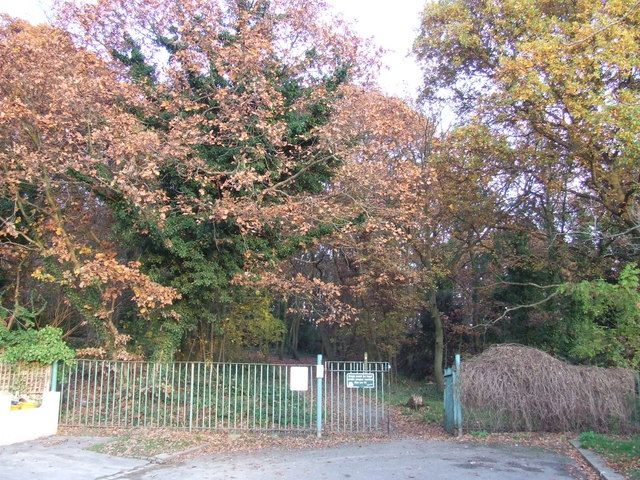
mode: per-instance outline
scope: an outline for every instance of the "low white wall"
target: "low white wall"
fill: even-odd
[[[32,440],[43,437],[57,434],[60,399],[60,392],[47,392],[43,394],[42,405],[38,408],[10,411],[11,397],[7,395],[0,394],[0,445],[7,445]]]

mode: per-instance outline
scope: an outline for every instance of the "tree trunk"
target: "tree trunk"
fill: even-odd
[[[335,346],[331,342],[330,336],[326,329],[324,325],[318,325],[318,329],[320,334],[324,353],[327,360],[332,360],[336,358],[336,353]]]
[[[429,312],[432,318],[434,327],[435,342],[433,364],[433,376],[440,391],[444,390],[443,362],[444,350],[444,331],[442,317],[438,309],[436,301],[436,290],[429,291]]]
[[[289,345],[292,355],[294,359],[299,360],[298,346],[299,342],[299,334],[301,319],[299,315],[295,314],[291,324],[290,333],[290,341]]]

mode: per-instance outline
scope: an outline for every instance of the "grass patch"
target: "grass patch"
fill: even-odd
[[[640,480],[640,435],[636,435],[628,437],[609,436],[592,432],[583,432],[579,437],[580,446],[596,452],[602,455],[618,470],[624,473],[628,478]]]
[[[397,376],[392,381],[389,393],[389,400],[391,404],[399,408],[402,415],[431,424],[436,424],[440,425],[443,423],[444,407],[443,394],[440,392],[435,384],[424,381],[417,381]],[[413,410],[406,405],[411,395],[417,395],[422,396],[424,403],[424,407],[418,410]]]

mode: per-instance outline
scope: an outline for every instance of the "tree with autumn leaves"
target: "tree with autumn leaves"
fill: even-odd
[[[54,124],[50,137],[75,153],[70,162],[31,166],[32,156],[23,150],[22,138],[7,154],[15,165],[7,177],[5,197],[23,201],[25,184],[34,180],[30,168],[55,179],[57,191],[49,190],[47,180],[34,195],[49,198],[49,210],[29,223],[16,209],[7,212],[3,232],[7,250],[31,252],[44,264],[27,272],[30,278],[56,284],[76,301],[81,314],[109,326],[101,335],[109,353],[134,333],[147,347],[146,354],[171,357],[181,348],[188,333],[194,336],[206,328],[213,342],[225,337],[222,328],[238,303],[253,303],[267,292],[246,293],[248,286],[232,280],[255,258],[262,266],[321,233],[312,211],[299,208],[299,202],[314,199],[305,193],[319,192],[342,160],[328,147],[332,130],[321,128],[331,122],[331,104],[342,94],[337,91],[342,83],[368,83],[367,51],[347,30],[324,24],[321,3],[304,1],[262,2],[127,2],[110,1],[87,5],[68,3],[59,6],[59,24],[73,35],[55,29],[7,22],[7,32],[20,31],[24,48],[39,50],[34,63],[24,54],[21,67],[41,76],[43,89],[56,88],[61,106],[43,94],[42,102],[76,120],[72,145],[66,139],[69,124]],[[105,238],[86,240],[69,227],[95,234],[96,214],[108,215],[118,246],[105,251]],[[41,230],[46,244],[36,251],[22,245],[32,243],[27,228]],[[107,284],[93,306],[83,299],[96,284]],[[32,103],[21,88],[10,87],[19,103]],[[57,68],[60,86],[43,82]],[[51,222],[51,217],[59,221],[47,231],[33,222]],[[62,48],[46,41],[51,31],[61,40]],[[5,70],[9,82],[21,82],[15,71]],[[105,86],[90,84],[103,71]],[[70,275],[83,275],[69,292]],[[85,212],[86,224],[70,213]],[[106,99],[82,96],[88,90]],[[23,265],[19,257],[8,268]],[[132,305],[141,297],[147,304]],[[73,204],[65,194],[79,198]],[[15,285],[13,299],[21,297]],[[139,314],[150,316],[141,324]],[[156,306],[157,293],[165,294]],[[55,158],[57,149],[45,154]]]
[[[501,192],[508,216],[488,238],[484,255],[492,261],[484,266],[483,306],[493,305],[483,321],[490,341],[514,340],[536,345],[577,362],[592,362],[608,365],[637,366],[637,320],[626,314],[627,302],[633,303],[637,288],[622,288],[638,259],[638,186],[640,167],[638,152],[640,92],[638,55],[640,14],[637,1],[595,2],[520,1],[454,1],[438,2],[425,6],[415,50],[424,65],[424,100],[435,104],[444,101],[457,112],[462,129],[476,133],[471,137],[464,135],[470,146],[502,142],[502,173],[493,179],[492,191]],[[628,297],[603,307],[597,291],[605,285],[619,285]],[[592,355],[577,354],[573,346],[592,344]],[[617,354],[604,354],[608,348]]]
[[[367,52],[348,31],[339,32],[321,19],[322,5],[317,2],[293,1],[273,2],[101,2],[92,7],[67,5],[63,9],[63,21],[105,55],[115,68],[125,72],[157,108],[153,116],[142,119],[153,129],[164,132],[167,141],[182,150],[162,168],[160,189],[168,196],[169,211],[164,226],[144,223],[128,210],[120,215],[119,229],[126,231],[130,248],[142,252],[143,262],[159,279],[179,290],[183,298],[175,307],[181,319],[169,325],[161,321],[152,328],[141,326],[149,334],[149,345],[166,345],[164,354],[173,355],[187,337],[210,340],[196,345],[201,354],[225,351],[229,321],[239,303],[245,307],[261,305],[266,291],[257,292],[235,280],[254,260],[261,266],[288,253],[298,237],[312,237],[315,218],[303,214],[299,205],[305,192],[320,192],[341,160],[323,145],[321,126],[331,122],[330,110],[342,82],[367,82]],[[148,235],[129,234],[138,230],[148,231]]]
[[[635,301],[637,292],[629,264],[637,260],[637,124],[634,120],[638,107],[638,6],[632,2],[564,4],[533,1],[525,2],[439,2],[425,6],[421,33],[414,48],[425,66],[423,101],[435,107],[443,101],[456,111],[458,122],[447,132],[433,135],[434,127],[416,111],[408,122],[400,112],[411,110],[369,91],[346,116],[366,141],[356,147],[354,158],[368,159],[365,172],[341,172],[339,189],[349,188],[346,205],[360,205],[367,220],[339,232],[329,249],[352,274],[342,276],[344,295],[362,318],[400,311],[402,321],[428,318],[433,344],[433,375],[440,385],[445,343],[477,351],[485,342],[514,341],[535,345],[577,362],[635,366],[638,358],[638,319],[626,308]],[[600,293],[610,287],[618,300],[609,303]],[[315,274],[336,277],[337,267]]]
[[[124,354],[123,346],[128,339],[119,330],[116,323],[117,305],[125,296],[143,318],[170,305],[180,295],[174,289],[159,284],[141,271],[139,261],[119,259],[114,244],[92,227],[108,214],[104,207],[104,199],[125,198],[143,214],[160,218],[164,211],[155,192],[156,169],[163,147],[157,135],[143,127],[130,109],[146,107],[138,96],[93,54],[78,49],[67,34],[48,26],[34,27],[23,22],[4,19],[1,26],[2,46],[0,57],[2,68],[0,76],[2,123],[0,162],[2,173],[0,188],[2,199],[1,242],[3,270],[13,277],[10,287],[13,313],[18,309],[25,298],[21,289],[26,276],[44,283],[53,283],[74,307],[80,320],[88,322],[100,334],[105,348],[117,355]],[[11,329],[19,319],[14,313],[5,317],[6,328]]]

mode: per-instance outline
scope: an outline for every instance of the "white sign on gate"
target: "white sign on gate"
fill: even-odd
[[[375,388],[375,374],[367,372],[358,372],[354,373],[346,373],[347,388],[367,388],[371,389]]]
[[[291,391],[308,391],[309,367],[292,366],[290,369],[290,381],[289,383]]]

